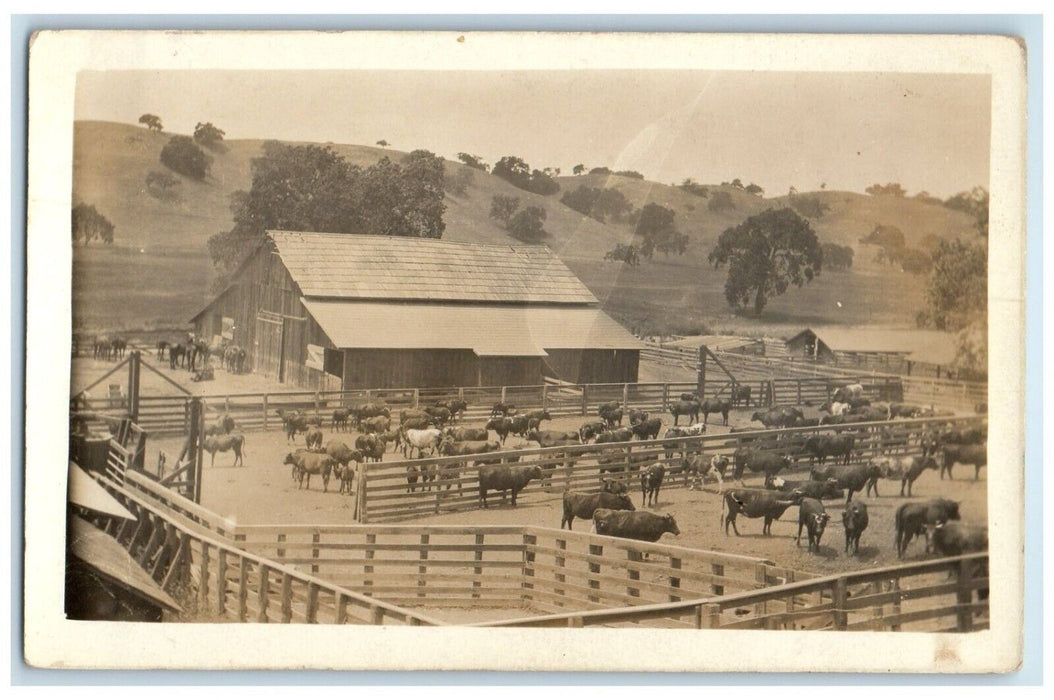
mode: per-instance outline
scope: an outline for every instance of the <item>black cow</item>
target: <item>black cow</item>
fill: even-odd
[[[620,428],[613,430],[609,430],[598,435],[595,442],[598,444],[624,442],[630,441],[633,436],[633,431],[629,428]]]
[[[608,402],[599,406],[597,415],[606,422],[609,427],[613,427],[621,424],[623,414],[623,410],[618,402]]]
[[[911,502],[903,504],[897,509],[894,520],[895,528],[895,547],[897,551],[898,559],[902,557],[907,546],[917,535],[925,535],[927,539],[926,551],[929,550],[929,528],[951,520],[960,520],[959,507],[958,502],[939,498],[924,502]]]
[[[836,480],[839,488],[844,488],[848,491],[846,501],[847,505],[852,499],[853,493],[864,489],[869,480],[880,477],[882,473],[881,468],[872,464],[859,464],[857,465],[831,465],[821,468],[815,468],[810,471],[810,479],[817,481],[826,481],[830,479]]]
[[[694,398],[690,400],[681,400],[673,403],[670,407],[670,412],[674,419],[674,426],[678,425],[679,418],[682,414],[689,418],[689,425],[698,422],[699,415],[701,408],[700,402]]]
[[[940,478],[943,480],[946,471],[950,481],[952,477],[952,469],[955,464],[973,465],[975,469],[975,481],[979,478],[980,468],[987,466],[987,446],[983,444],[945,444],[940,451]]]
[[[830,516],[826,512],[821,501],[810,498],[802,498],[799,508],[798,531],[796,538],[796,545],[800,546],[800,537],[804,526],[808,536],[808,550],[819,552],[821,539]]]
[[[630,408],[628,412],[629,424],[634,425],[648,419],[650,413],[634,408]]]
[[[943,556],[958,556],[966,553],[988,551],[988,531],[986,526],[965,524],[960,522],[940,522],[930,528],[934,551]]]
[[[540,480],[544,477],[540,466],[507,465],[480,466],[479,471],[479,482],[480,498],[484,508],[488,508],[487,499],[487,494],[489,490],[502,491],[502,502],[505,502],[506,492],[511,491],[511,505],[515,508],[518,493],[532,480]]]
[[[812,435],[805,439],[804,451],[821,464],[824,464],[828,456],[839,458],[842,464],[848,464],[855,444],[855,437],[851,435],[832,436],[828,435]]]
[[[561,523],[561,530],[566,523],[568,530],[573,529],[572,525],[575,518],[592,519],[597,509],[602,508],[610,510],[621,510],[634,511],[635,509],[630,498],[623,489],[623,493],[616,493],[605,491],[599,493],[585,494],[565,491],[563,497],[563,515]]]
[[[346,409],[337,409],[332,412],[331,427],[334,431],[339,428],[344,431],[347,432],[350,415],[350,410]]]
[[[642,470],[640,474],[642,497],[642,507],[657,504],[658,496],[665,474],[665,467],[660,463],[656,463]]]
[[[622,511],[598,508],[593,515],[594,527],[597,534],[651,542],[657,542],[664,533],[668,532],[678,536],[680,532],[673,516],[669,514],[661,515],[648,512]]]
[[[869,518],[866,504],[856,501],[849,504],[843,512],[842,518],[845,535],[845,552],[850,555],[858,553],[860,536],[867,526]]]
[[[758,473],[764,473],[767,480],[774,476],[784,469],[789,469],[791,465],[790,458],[776,453],[748,448],[738,448],[734,454],[734,469],[733,476],[737,481],[741,481],[745,469]]]
[[[737,407],[741,405],[750,406],[751,402],[751,386],[734,385],[731,391],[731,399],[733,407]]]
[[[485,426],[486,430],[494,430],[498,437],[500,443],[504,445],[508,435],[512,430],[513,420],[507,417],[502,416],[489,419]]]
[[[631,432],[637,437],[644,440],[657,438],[662,426],[662,421],[658,418],[652,418],[640,422],[630,427]]]
[[[580,426],[578,433],[581,441],[584,444],[590,440],[598,436],[605,431],[607,424],[602,421],[588,421]]]
[[[736,535],[740,534],[736,526],[736,516],[741,513],[748,518],[764,517],[762,535],[770,535],[772,521],[779,519],[788,508],[801,502],[801,495],[792,493],[787,500],[779,498],[778,494],[770,490],[754,489],[728,489],[722,493],[722,517],[726,537],[728,533],[728,525],[731,524]]]
[[[536,430],[540,429],[542,421],[549,420],[551,421],[551,414],[546,410],[537,410],[527,413],[526,415],[528,423],[528,430]]]
[[[723,425],[728,426],[728,415],[732,406],[730,400],[718,399],[708,399],[703,402],[700,408],[703,418],[703,423],[706,424],[710,413],[720,413],[723,418]]]
[[[797,419],[804,418],[803,414],[800,409],[789,407],[773,407],[764,412],[753,412],[751,419],[753,421],[759,421],[768,428],[792,427]]]

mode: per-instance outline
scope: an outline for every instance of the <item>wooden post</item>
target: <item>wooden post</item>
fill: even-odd
[[[220,549],[218,553],[217,580],[217,614],[223,616],[226,612],[227,578],[227,551]]]
[[[506,399],[506,387],[502,385],[500,392],[500,402],[505,405]]]
[[[262,623],[268,623],[268,618],[267,611],[269,600],[269,587],[270,583],[269,578],[269,567],[265,565],[261,565],[259,570],[258,611],[257,622]]]
[[[140,372],[141,352],[138,350],[133,350],[130,354],[129,371],[128,398],[127,396],[129,416],[133,422],[138,423],[139,418],[140,400]]]
[[[670,565],[672,569],[677,570],[681,569],[682,563],[680,558],[670,557]],[[681,580],[680,577],[671,576],[669,582],[671,589],[679,589]],[[681,600],[680,596],[670,593],[669,598],[670,602],[677,602]]]
[[[281,618],[283,623],[290,623],[292,619],[292,578],[288,572],[283,572],[281,582]]]
[[[581,411],[581,415],[585,416],[588,415],[588,385],[586,384],[581,385],[582,389]]]
[[[285,557],[285,548],[278,548],[276,551],[276,557],[280,560]],[[277,542],[282,543],[286,541],[286,535],[283,533],[279,533],[277,536]]]
[[[317,623],[318,599],[318,585],[309,581],[307,589],[306,609],[305,612],[306,622],[310,624]]]
[[[372,595],[370,589],[372,585],[372,579],[365,578],[363,582],[364,592],[367,595]],[[376,533],[368,533],[366,537],[367,546],[376,544]],[[368,546],[365,551],[365,559],[370,560],[374,559],[375,551]],[[374,570],[372,564],[364,564],[364,576],[372,574]]]
[[[700,606],[700,623],[704,628],[711,629],[716,629],[720,627],[720,621],[721,613],[719,604],[704,604]]]
[[[566,562],[566,558],[561,555],[555,556],[556,571],[554,577],[557,583],[564,583],[566,580],[566,576],[563,572]],[[567,547],[567,540],[563,539],[556,539],[557,550],[566,551]],[[556,587],[553,592],[558,596],[563,596],[566,590],[561,587]]]
[[[527,591],[531,590],[535,587],[533,581],[535,574],[535,570],[533,565],[535,560],[535,553],[529,549],[537,544],[537,536],[525,533],[523,537],[524,556],[522,574],[521,599],[526,602],[534,599]]]
[[[629,407],[629,401],[628,384],[623,384],[622,397],[622,403],[623,409],[628,411]]]
[[[894,579],[890,585],[890,590],[896,594],[891,605],[891,617],[899,617],[901,613],[901,597],[900,592],[899,579]],[[898,624],[890,625],[890,631],[900,631],[902,625]]]
[[[320,397],[317,391],[313,398],[314,402],[314,406],[315,416],[316,420],[320,420]]]
[[[484,543],[485,536],[482,532],[475,535],[475,543],[477,548],[474,553],[474,561],[478,563],[473,570],[474,574],[477,578],[473,578],[472,585],[473,590],[471,596],[473,598],[480,598],[481,579],[483,572],[482,564],[483,554],[482,546]]]
[[[247,621],[248,576],[248,572],[250,564],[245,557],[239,557],[239,564],[238,601],[238,607],[237,612],[239,621],[243,622]]]
[[[705,400],[707,355],[708,350],[706,345],[701,345],[699,349],[699,371],[697,381],[697,394],[700,400]]]
[[[603,556],[603,545],[589,544],[589,554],[593,556]],[[590,562],[588,566],[590,573],[600,574],[600,563]],[[599,579],[590,578],[588,582],[590,588],[599,591],[600,587],[600,583]],[[594,602],[599,602],[599,595],[590,593],[588,597],[589,601]]]
[[[347,617],[347,600],[346,596],[340,593],[336,593],[335,618],[335,624],[345,624]]]
[[[973,618],[971,608],[973,593],[971,581],[972,577],[971,566],[972,562],[968,560],[958,562],[958,586],[956,591],[957,605],[957,632],[970,632],[973,625]]]
[[[711,565],[711,573],[716,576],[724,576],[724,565],[715,563]],[[716,596],[720,596],[724,595],[724,586],[721,584],[711,583],[711,591]]]
[[[229,413],[230,411],[230,400],[229,396],[225,396],[224,401],[224,409],[225,413]]]
[[[265,431],[268,429],[268,407],[269,399],[268,394],[264,393],[262,401],[263,419],[262,424]]]
[[[419,558],[423,563],[418,567],[419,577],[417,582],[418,588],[417,597],[426,597],[426,591],[424,590],[427,585],[427,573],[428,569],[427,564],[428,554],[429,534],[422,534],[420,537],[421,548],[419,551]]]
[[[412,396],[412,405],[414,409],[418,409],[420,405],[420,388],[414,388]]]
[[[541,398],[542,410],[548,410],[548,398],[547,391],[548,385],[546,384],[542,384]]]
[[[312,544],[317,545],[320,543],[320,533],[317,531],[312,534]],[[312,548],[312,558],[317,561],[320,555],[320,551],[318,546]],[[316,562],[311,565],[311,570],[312,574],[317,574],[319,571],[319,566]]]
[[[206,542],[202,542],[201,558],[199,572],[199,591],[201,607],[207,608],[209,587],[208,583],[209,571],[209,555],[208,550],[209,546]]]
[[[660,412],[666,412],[669,407],[669,384],[664,382],[663,387],[662,403],[661,405]]]
[[[638,562],[642,561],[641,553],[633,548],[626,551],[628,562]],[[640,581],[640,570],[627,566],[628,577],[632,581]],[[640,597],[640,589],[632,586],[627,586],[627,595],[635,597]]]
[[[845,630],[847,626],[847,622],[848,614],[846,610],[846,606],[848,597],[847,585],[847,581],[845,577],[840,577],[834,582],[833,593],[833,618],[834,628],[838,630]]]

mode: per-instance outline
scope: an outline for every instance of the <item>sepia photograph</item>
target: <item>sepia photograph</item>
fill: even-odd
[[[30,47],[27,396],[25,654],[31,666],[80,668],[168,668],[1007,672],[1021,664],[1024,519],[1024,51],[1009,37],[449,33],[41,32]],[[621,640],[617,654],[589,653],[606,640]],[[758,640],[751,656],[735,652],[738,639]],[[798,642],[768,646],[775,630]]]

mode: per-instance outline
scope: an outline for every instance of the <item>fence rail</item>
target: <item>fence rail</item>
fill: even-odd
[[[550,384],[523,386],[381,389],[369,390],[207,394],[202,396],[212,417],[228,412],[243,430],[265,430],[282,425],[277,410],[302,410],[328,423],[334,410],[371,403],[385,403],[396,416],[400,410],[431,405],[440,400],[463,400],[469,405],[464,418],[477,421],[488,418],[495,403],[513,404],[520,411],[546,409],[553,415],[595,415],[600,404],[617,400],[629,408],[662,413],[684,393],[696,393],[697,382],[667,382],[662,383],[594,384]],[[868,399],[880,401],[901,401],[903,392],[900,378],[859,376],[841,377],[805,377],[738,382],[740,387],[751,387],[751,401],[739,404],[743,407],[761,407],[773,404],[822,404],[840,387],[850,383],[861,383]],[[140,396],[137,423],[154,436],[185,434],[188,428],[190,396]],[[729,399],[732,382],[718,376],[705,384],[704,397],[710,399]],[[954,393],[941,391],[951,400]]]
[[[642,465],[660,463],[665,465],[670,483],[687,478],[683,473],[684,455],[731,455],[744,446],[785,455],[793,459],[798,469],[798,460],[808,457],[803,444],[810,435],[825,434],[832,430],[853,431],[855,441],[849,463],[864,463],[878,456],[921,454],[921,438],[926,429],[952,425],[960,429],[984,425],[985,419],[980,416],[958,418],[916,419],[853,424],[846,426],[822,426],[701,435],[693,437],[599,444],[579,444],[557,447],[506,450],[479,455],[429,458],[363,464],[358,473],[356,513],[360,522],[409,518],[482,507],[478,467],[481,462],[518,464],[526,467],[539,466],[544,478],[528,484],[520,493],[526,495],[565,490],[596,491],[603,477],[628,482],[637,477],[637,471]],[[492,492],[487,498],[504,500],[504,496]],[[418,478],[415,484],[408,483],[408,475]],[[426,487],[422,479],[425,475],[431,479]]]

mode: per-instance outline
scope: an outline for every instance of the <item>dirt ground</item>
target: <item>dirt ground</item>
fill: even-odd
[[[897,507],[908,499],[898,497],[900,482],[880,481],[880,498],[857,496],[869,507],[870,523],[861,540],[860,553],[852,558],[844,554],[844,537],[841,519],[844,502],[827,501],[826,506],[831,516],[819,553],[809,554],[805,546],[796,547],[797,508],[792,507],[773,525],[771,536],[761,536],[762,520],[739,517],[737,523],[742,536],[725,535],[721,526],[722,506],[716,483],[701,491],[688,490],[679,482],[665,484],[654,512],[674,514],[681,532],[680,536],[664,535],[662,542],[695,548],[767,558],[782,566],[824,574],[889,565],[898,562],[893,546],[893,516]],[[352,498],[337,493],[338,483],[331,480],[329,493],[322,493],[322,483],[315,477],[309,490],[298,490],[282,460],[289,449],[285,436],[277,430],[246,433],[245,467],[232,467],[232,453],[217,454],[215,467],[209,467],[207,455],[203,489],[203,505],[242,524],[352,524]],[[523,493],[516,508],[492,504],[489,509],[473,509],[397,522],[401,524],[446,525],[529,525],[559,528],[562,511],[561,493]],[[936,472],[927,472],[914,484],[913,501],[941,496],[960,500],[964,521],[982,523],[987,519],[987,470],[983,470],[981,481],[974,482],[968,468],[959,467],[954,481],[940,480]],[[151,440],[147,464],[156,463],[156,449],[165,449],[169,455],[179,454],[180,438]],[[579,416],[556,417],[546,428],[567,430],[576,428],[584,419]],[[737,411],[730,418],[732,426],[749,424],[749,411]],[[922,557],[922,544],[914,543],[908,549],[907,561]],[[354,441],[354,433],[324,433],[327,440],[333,437]],[[761,477],[747,477],[744,485],[761,487]],[[576,520],[574,529],[587,530],[591,524]],[[527,443],[521,439],[509,437],[509,447]],[[401,460],[401,453],[390,452],[385,460]],[[640,509],[640,492],[631,493],[635,504]],[[710,427],[710,433],[729,429],[719,425]],[[802,479],[806,471],[793,475]],[[673,423],[667,414],[663,422]]]

